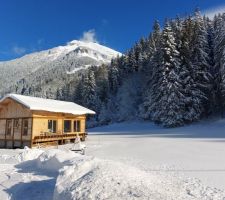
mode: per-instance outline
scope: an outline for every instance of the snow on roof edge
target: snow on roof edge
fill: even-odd
[[[24,102],[23,102],[19,99],[15,97],[15,94],[11,94],[13,93],[9,94],[8,94],[3,97],[0,101],[1,104],[5,99],[10,98],[22,104],[28,108],[30,109],[30,106]]]
[[[16,94],[6,94],[1,100],[0,98],[0,103],[4,101],[5,99],[10,98],[20,103],[26,107],[31,110],[36,110],[52,112],[59,113],[64,113],[76,115],[92,114],[96,114],[96,112],[94,111],[77,104],[73,102],[61,101],[59,100],[49,99],[37,97],[28,96]],[[62,109],[49,109],[43,108],[36,106],[38,107],[32,106],[32,107],[27,103],[23,100],[22,100],[18,97],[23,97],[33,99],[37,99],[49,101],[47,100],[52,101],[51,104],[54,101],[60,103],[66,102],[64,103],[70,103],[77,107],[78,107],[82,110],[76,110],[76,112],[72,112],[67,110],[67,109],[63,111]]]

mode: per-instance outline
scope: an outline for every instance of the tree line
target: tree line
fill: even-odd
[[[194,122],[214,114],[219,114],[223,115],[225,104],[225,70],[224,66],[225,62],[225,14],[218,14],[212,19],[202,16],[199,10],[196,10],[193,15],[181,18],[170,19],[166,19],[163,28],[156,20],[148,37],[140,39],[127,53],[120,57],[113,59],[109,65],[95,66],[91,67],[79,77],[79,81],[73,84],[73,81],[65,85],[65,87],[57,90],[56,99],[71,100],[96,111],[98,113],[92,120],[92,124],[103,124],[140,118],[153,121],[167,127],[175,127]]]

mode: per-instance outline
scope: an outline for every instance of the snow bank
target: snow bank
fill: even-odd
[[[87,162],[87,161],[81,165],[72,166],[64,168],[61,173],[58,177],[55,189],[54,196],[53,200],[60,200],[64,198],[68,200],[81,199],[133,199],[135,198],[146,199],[152,195],[158,196],[152,192],[147,183],[140,174],[136,170],[132,171],[129,167],[118,164],[108,161],[104,161],[96,159],[92,159]]]
[[[17,164],[22,162],[36,159],[41,154],[45,151],[38,149],[31,149],[27,147],[23,148],[25,149],[18,149],[14,150],[10,149],[4,151],[8,153],[0,155],[0,163],[3,164]]]
[[[149,172],[116,162],[96,159],[91,159],[89,160],[83,159],[83,161],[75,165],[64,167],[57,179],[53,199],[58,200],[65,199],[69,200],[84,199],[97,199],[101,200],[108,199],[114,200],[115,199],[121,199],[125,200],[132,199],[149,199],[160,200],[165,199],[170,200],[197,199],[206,200],[213,199],[217,200],[222,199],[224,194],[219,190],[202,186],[201,182],[197,179],[189,180],[184,180],[181,178],[167,174],[162,174],[159,172]]]
[[[73,165],[80,162],[81,161],[86,160],[82,156],[73,152],[68,150],[50,149],[41,154],[36,160],[37,167],[41,169],[53,172],[59,172],[64,166],[68,166]]]
[[[44,151],[40,149],[31,149],[27,147],[25,147],[23,151],[17,156],[17,160],[20,162],[29,161],[29,160],[33,160],[39,157]]]

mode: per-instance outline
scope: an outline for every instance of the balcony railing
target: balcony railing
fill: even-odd
[[[35,136],[33,140],[33,143],[52,141],[54,141],[74,139],[77,137],[77,133],[65,134],[58,134],[50,133],[46,133],[38,136]],[[86,137],[87,133],[78,133],[78,134],[82,139]]]

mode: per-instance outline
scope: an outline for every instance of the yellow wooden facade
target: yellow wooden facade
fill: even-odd
[[[79,116],[70,114],[60,113],[41,111],[33,111],[29,109],[25,106],[10,98],[6,98],[3,102],[0,103],[0,148],[22,148],[25,146],[31,147],[58,144],[63,144],[67,142],[73,142],[78,134],[79,134],[82,140],[85,140],[86,134],[85,126],[86,120],[86,116],[84,115]]]

